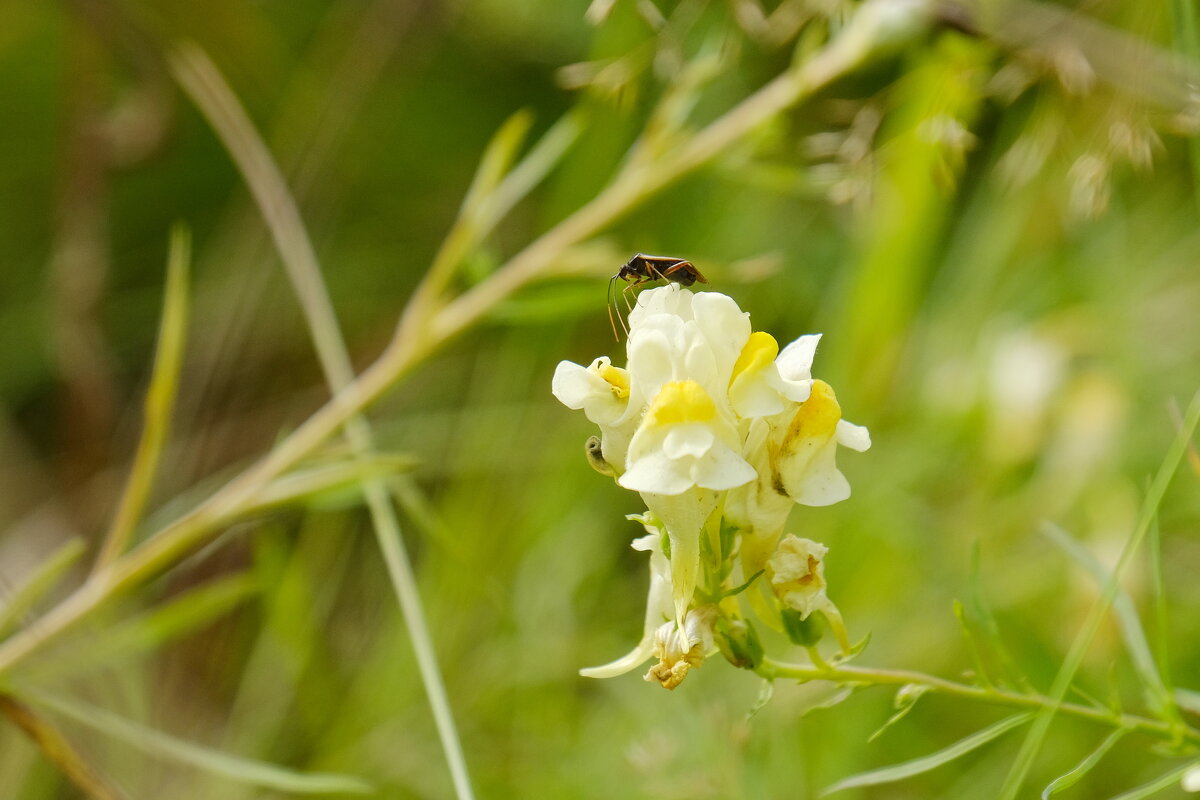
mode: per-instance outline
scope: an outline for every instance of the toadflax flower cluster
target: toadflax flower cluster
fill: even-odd
[[[861,451],[871,446],[867,429],[844,421],[832,387],[810,375],[819,335],[803,336],[782,349],[768,333],[753,331],[748,317],[729,296],[713,292],[694,293],[673,283],[642,293],[630,315],[625,368],[602,356],[586,367],[563,360],[556,369],[552,390],[556,398],[600,427],[599,441],[589,440],[588,452],[594,467],[641,496],[648,512],[635,517],[647,531],[632,546],[649,554],[651,574],[643,638],[630,653],[604,666],[582,670],[583,676],[610,677],[628,672],[653,657],[658,660],[645,677],[671,689],[718,648],[734,665],[755,669],[763,659],[758,634],[742,607],[743,598],[758,620],[807,647],[815,660],[816,629],[809,615],[819,611],[837,638],[844,656],[852,651],[840,614],[825,592],[823,545],[783,533],[793,505],[823,506],[846,499],[851,489],[835,463],[838,445]]]

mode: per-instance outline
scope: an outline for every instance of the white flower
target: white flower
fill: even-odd
[[[753,332],[749,338],[735,364],[729,386],[730,403],[740,418],[762,417],[782,413],[789,401],[795,403],[802,402],[808,398],[812,382],[808,371],[819,335],[800,338],[791,344],[781,354],[774,338],[764,332]],[[807,349],[807,339],[812,339],[812,349]],[[804,369],[797,369],[797,356]],[[802,355],[807,351],[807,361]]]
[[[848,498],[851,487],[835,464],[838,444],[862,451],[871,447],[868,429],[841,420],[841,410],[831,387],[826,382],[811,379],[811,366],[820,335],[803,336],[786,347],[775,360],[781,379],[795,386],[807,386],[808,394],[802,402],[790,402],[781,413],[751,420],[744,436],[743,454],[756,471],[758,479],[729,493],[725,514],[742,532],[741,558],[744,575],[753,575],[766,568],[767,558],[774,552],[794,503],[820,507]],[[764,595],[752,591],[747,598],[760,616],[767,618],[774,616]]]
[[[823,614],[845,654],[852,650],[849,637],[840,612],[827,595],[827,586],[824,575],[824,558],[829,549],[818,542],[790,535],[783,537],[775,551],[766,562],[766,574],[771,590],[784,608],[789,609],[797,613],[801,621],[805,620],[815,611]]]
[[[631,313],[628,347],[628,365],[631,381],[631,407],[641,407],[651,402],[664,384],[672,381],[691,380],[699,383],[724,411],[728,411],[727,393],[734,365],[750,335],[750,321],[731,298],[717,293],[693,294],[685,289],[672,285],[648,291],[639,296],[637,308]]]
[[[583,671],[586,676],[605,677],[632,669],[654,652],[661,660],[647,677],[673,688],[708,650],[702,623],[718,613],[700,614],[692,605],[700,581],[724,581],[729,568],[702,570],[702,541],[715,541],[726,522],[733,523],[741,542],[742,575],[755,575],[767,568],[793,504],[826,505],[848,497],[850,487],[835,465],[837,444],[864,451],[871,444],[866,429],[845,422],[831,388],[810,374],[819,335],[801,337],[781,350],[769,333],[753,332],[749,317],[730,297],[714,292],[695,293],[671,283],[640,294],[629,316],[628,361],[624,370],[602,356],[586,368],[569,362],[560,362],[553,381],[553,394],[568,407],[581,410],[602,429],[601,454],[622,487],[638,492],[667,535],[669,558],[659,548],[667,545],[650,536],[634,546],[651,551],[651,589],[643,638],[630,654],[608,665]],[[763,581],[747,595],[760,614],[778,627],[780,614]]]
[[[626,370],[612,365],[609,357],[603,356],[596,359],[586,368],[568,361],[561,361],[556,368],[552,383],[552,394],[570,409],[583,410],[588,419],[601,427],[602,435],[601,451],[605,460],[619,472],[624,466],[626,450],[638,419],[629,415],[630,377]]]
[[[827,547],[811,540],[789,535],[781,540],[778,547],[768,560],[766,570],[772,590],[785,606],[799,612],[801,619],[805,619],[813,612],[829,605],[826,589],[823,559],[828,551]]]
[[[643,636],[637,645],[626,655],[607,664],[580,670],[582,677],[607,678],[621,675],[638,667],[654,654],[656,643],[656,633],[663,621],[671,619],[673,613],[670,568],[667,560],[661,549],[661,535],[655,527],[646,524],[647,535],[634,540],[631,545],[636,550],[649,552],[650,581],[645,616]]]
[[[681,626],[673,621],[662,624],[655,633],[653,655],[660,660],[645,674],[644,679],[649,682],[657,682],[666,689],[674,689],[680,684],[692,668],[699,667],[710,652],[714,649],[713,628],[718,613],[716,606],[707,605],[689,611]]]
[[[692,598],[699,574],[701,533],[710,513],[717,507],[717,492],[753,481],[757,473],[738,453],[741,444],[736,428],[699,383],[687,380],[669,382],[663,385],[647,410],[629,446],[626,471],[618,481],[620,485],[639,492],[647,506],[665,524],[671,543],[671,563],[676,609],[676,621],[682,622]]]
[[[741,442],[735,427],[700,384],[692,380],[669,382],[663,385],[648,408],[630,444],[627,459],[627,469],[618,482],[624,487],[642,493],[678,495],[694,487],[722,490],[741,485],[755,478],[755,472],[740,454]]]
[[[626,370],[612,366],[610,357],[603,356],[596,359],[586,368],[568,361],[559,362],[552,383],[552,394],[571,409],[583,410],[590,421],[602,425],[612,425],[627,411],[629,392],[629,377]]]

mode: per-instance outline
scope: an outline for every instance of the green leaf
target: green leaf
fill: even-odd
[[[759,577],[766,571],[761,569],[739,586],[726,592],[722,597],[733,597],[743,592]]]
[[[369,454],[337,463],[302,469],[275,480],[256,496],[242,511],[252,513],[300,502],[319,505],[341,507],[347,502],[347,495],[356,503],[360,502],[364,482],[382,478],[412,469],[416,463],[413,458],[394,454]]]
[[[258,591],[260,587],[256,580],[246,574],[213,580],[197,589],[180,594],[150,611],[115,626],[91,642],[71,642],[71,658],[59,656],[31,667],[27,673],[33,681],[43,681],[90,672],[102,666],[123,662],[160,648],[166,643],[201,627],[224,615]]]
[[[905,717],[915,706],[917,702],[932,687],[916,684],[908,684],[897,690],[894,701],[894,706],[897,710],[887,721],[868,738],[867,743],[873,742],[889,728]]]
[[[1195,762],[1190,762],[1174,769],[1147,783],[1116,796],[1111,800],[1140,800],[1163,790],[1179,784],[1182,778],[1188,771],[1196,766]]]
[[[375,791],[370,784],[356,776],[328,773],[303,773],[272,764],[239,757],[177,738],[119,716],[96,706],[38,693],[27,698],[34,703],[100,732],[152,756],[182,764],[241,783],[291,794],[321,794],[338,793],[371,794]]]
[[[1113,596],[1112,607],[1127,650],[1155,712],[1160,716],[1168,716],[1173,704],[1170,693],[1163,682],[1136,609],[1127,593],[1118,586]],[[1043,524],[1041,533],[1062,550],[1077,564],[1085,569],[1101,588],[1111,579],[1110,573],[1068,533],[1059,527],[1048,522]]]
[[[869,631],[860,641],[851,646],[850,651],[843,653],[836,653],[830,661],[834,665],[843,664],[852,660],[864,651],[871,641],[871,634]]]
[[[1094,604],[1069,650],[1047,695],[1052,702],[1041,710],[1021,746],[999,795],[1002,800],[1016,799],[1040,749],[1060,701],[1064,698],[1103,620],[1119,589],[1118,581],[1124,568],[1134,556],[1146,535],[1200,420],[1200,391],[1193,396],[1183,423],[1167,451],[1143,501],[1137,524],[1126,543],[1098,601]]]
[[[178,222],[171,229],[164,301],[152,374],[144,401],[145,418],[133,463],[111,525],[107,533],[96,562],[97,570],[120,556],[127,547],[144,512],[167,438],[178,392],[185,346],[189,301],[188,277],[191,258],[191,237],[189,228]]]
[[[1161,535],[1156,517],[1148,534],[1149,541],[1147,547],[1148,565],[1151,581],[1151,593],[1154,611],[1154,651],[1160,676],[1168,696],[1164,701],[1169,708],[1173,701],[1172,688],[1173,684],[1170,672],[1170,662],[1168,600],[1163,577]],[[1171,709],[1175,719],[1179,721],[1177,706]]]
[[[526,108],[514,113],[504,122],[493,136],[481,159],[475,175],[464,199],[461,215],[465,218],[474,215],[487,196],[493,192],[508,172],[533,123],[533,113]]]
[[[929,771],[952,761],[999,737],[1005,733],[1029,721],[1034,716],[1030,711],[1008,717],[957,742],[942,750],[921,758],[849,777],[832,785],[820,793],[825,796],[845,789],[891,783]]]
[[[0,607],[0,637],[20,621],[21,617],[35,606],[56,585],[63,575],[80,557],[87,550],[83,540],[76,538],[67,541],[36,567],[31,578],[12,593],[4,606]]]
[[[751,719],[769,703],[773,696],[774,690],[774,681],[769,678],[765,678],[762,683],[754,703],[747,713],[747,720]]]
[[[565,113],[530,149],[526,156],[502,180],[481,205],[477,224],[479,237],[484,236],[519,202],[549,174],[579,137],[584,128],[582,112],[577,109]]]
[[[1041,795],[1042,800],[1048,800],[1051,796],[1067,789],[1074,785],[1096,766],[1103,757],[1128,731],[1127,729],[1116,729],[1105,738],[1098,747],[1071,770],[1052,781],[1043,791]]]
[[[796,712],[799,717],[804,717],[814,711],[828,709],[840,704],[851,696],[859,685],[833,685],[823,693],[819,688],[816,694],[810,696],[804,704],[798,708]]]

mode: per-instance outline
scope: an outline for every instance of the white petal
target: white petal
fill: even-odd
[[[672,425],[668,431],[663,442],[663,451],[669,458],[676,459],[687,457],[700,458],[709,452],[715,441],[715,436],[709,427],[700,423]]]
[[[625,470],[630,441],[635,429],[636,422],[632,420],[618,427],[612,427],[601,425],[601,450],[605,461],[611,465],[619,472]]]
[[[581,410],[587,402],[597,390],[596,382],[604,383],[603,380],[583,366],[564,360],[557,365],[552,381],[552,394],[570,409]]]
[[[725,364],[728,359],[728,353],[723,356],[716,351],[694,322],[687,324],[683,332],[686,338],[681,344],[678,379],[688,378],[697,382],[715,399],[722,397],[728,385],[732,362]]]
[[[719,491],[729,489],[746,484],[757,477],[755,470],[738,454],[727,447],[719,446],[714,448],[707,457],[696,462],[692,469],[692,476],[698,486]]]
[[[868,450],[871,446],[870,434],[867,428],[839,419],[836,429],[836,438],[839,444],[860,452]]]
[[[772,387],[789,400],[798,403],[802,403],[810,397],[813,380],[809,378],[790,380],[783,377],[779,370],[778,362],[776,362],[775,369],[768,373],[768,381]]]
[[[811,368],[817,347],[822,335],[818,333],[799,337],[783,349],[776,359],[776,364],[782,377],[787,381],[798,381],[811,379]]]
[[[850,485],[843,475],[835,466],[836,443],[831,438],[814,456],[797,485],[787,484],[789,493],[797,503],[810,506],[828,506],[846,499],[851,495]]]
[[[677,318],[660,315],[654,319],[654,323],[630,334],[628,345],[628,371],[630,375],[630,407],[639,409],[657,394],[663,384],[675,379],[675,363],[678,358],[673,344],[683,323]]]
[[[749,338],[752,331],[748,313],[742,311],[734,300],[728,296],[717,292],[700,292],[693,297],[693,310],[696,321],[714,346],[733,349],[738,354]]]
[[[622,474],[618,481],[622,487],[644,493],[653,493],[663,495],[678,495],[695,485],[693,481],[682,469],[683,462],[674,461],[660,450],[650,452],[630,462],[627,471]]]
[[[649,533],[633,540],[630,545],[632,549],[644,552],[659,552],[660,548],[661,538],[659,534],[655,533]]]
[[[692,306],[693,296],[692,292],[676,284],[666,284],[668,285],[644,291],[640,293],[628,318],[631,332],[643,326],[649,317],[667,315],[686,320],[692,319]]]
[[[605,665],[581,669],[579,673],[582,677],[597,678],[611,678],[627,673],[638,667],[652,656],[653,646],[653,638],[642,639],[635,648],[625,655]]]
[[[758,375],[739,377],[730,387],[729,398],[732,409],[741,418],[763,417],[781,413],[784,409],[784,404],[776,387],[772,386],[771,376],[778,377],[772,365]]]
[[[717,504],[717,492],[694,488],[689,491],[671,496],[653,493],[642,492],[642,498],[648,507],[666,526],[671,544],[670,572],[676,623],[682,621],[695,588],[699,572],[699,539],[704,523]]]
[[[616,396],[611,385],[601,377],[596,369],[589,369],[568,361],[561,361],[556,368],[552,383],[552,394],[570,409],[583,410],[590,421],[602,425],[613,423],[625,412],[627,403]],[[596,363],[609,364],[607,357],[602,357]]]

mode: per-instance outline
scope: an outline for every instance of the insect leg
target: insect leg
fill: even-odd
[[[627,309],[627,314],[632,312],[633,306],[629,299],[629,295],[632,290],[646,281],[645,279],[640,278],[637,280],[629,283],[625,288],[622,293]]]

